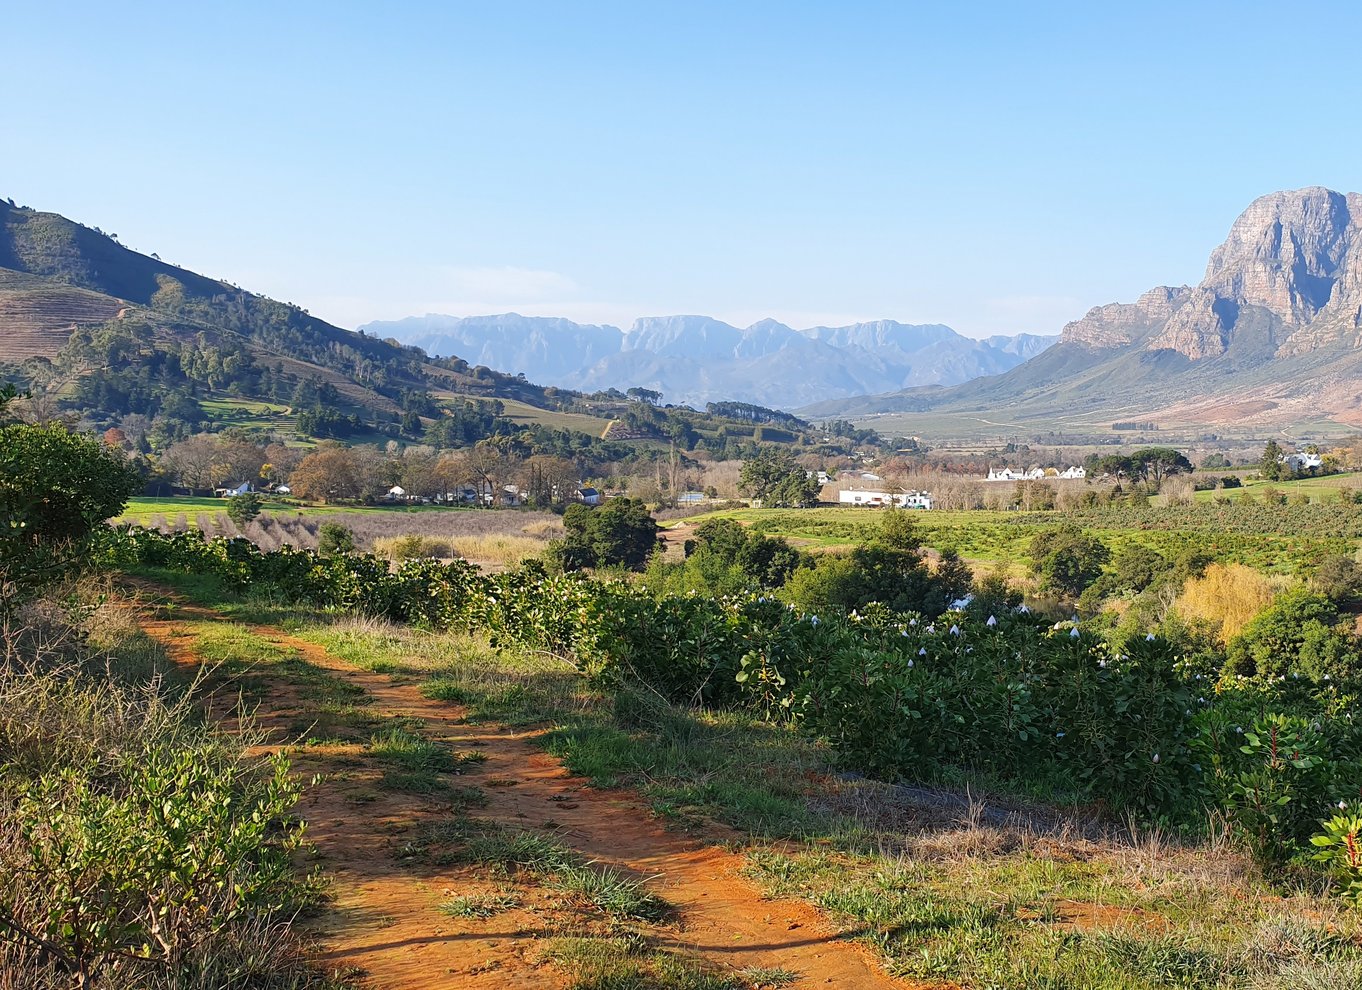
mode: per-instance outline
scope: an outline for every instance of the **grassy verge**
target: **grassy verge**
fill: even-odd
[[[244,722],[229,734],[203,718],[197,684],[181,676],[158,643],[139,632],[132,612],[97,588],[94,594],[78,593],[33,604],[4,627],[0,667],[0,876],[0,987],[45,990],[74,986],[134,986],[148,990],[203,990],[249,983],[264,990],[321,990],[337,984],[310,963],[306,946],[291,927],[295,913],[316,903],[320,888],[291,865],[303,835],[291,811],[299,793],[285,761],[252,754],[263,733]]]

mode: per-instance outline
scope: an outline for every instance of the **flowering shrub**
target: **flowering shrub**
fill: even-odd
[[[565,656],[605,688],[638,681],[675,703],[748,708],[764,717],[787,720],[830,743],[848,764],[888,777],[925,781],[971,772],[1072,794],[1119,812],[1197,829],[1212,809],[1226,816],[1242,839],[1266,861],[1303,858],[1320,819],[1362,798],[1362,732],[1353,718],[1357,699],[1328,678],[1222,676],[1202,658],[1184,661],[1166,639],[1137,635],[1115,647],[1067,622],[1052,626],[1009,604],[997,616],[972,609],[928,617],[871,604],[848,616],[807,614],[767,597],[656,594],[630,583],[551,574],[534,562],[491,577],[464,562],[406,561],[393,572],[386,561],[364,554],[317,555],[289,549],[263,553],[248,542],[124,530],[109,537],[108,558],[218,574],[233,587],[275,585],[283,595],[326,609],[369,614],[436,629],[481,628],[497,641]]]

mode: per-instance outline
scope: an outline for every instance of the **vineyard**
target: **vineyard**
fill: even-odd
[[[639,683],[679,705],[752,712],[831,744],[845,765],[895,780],[947,783],[974,778],[1199,835],[1219,822],[1271,869],[1322,869],[1354,896],[1362,889],[1362,866],[1348,853],[1362,828],[1362,727],[1355,722],[1354,672],[1345,662],[1316,658],[1307,666],[1276,665],[1248,675],[1206,656],[1182,657],[1165,639],[1137,635],[1116,646],[1069,621],[1052,625],[1000,601],[976,600],[969,608],[932,616],[870,608],[847,617],[806,615],[766,596],[655,595],[639,585],[549,573],[536,562],[491,577],[462,561],[407,560],[394,569],[376,556],[343,553],[325,557],[287,547],[265,553],[247,541],[121,528],[106,535],[101,555],[113,566],[147,566],[216,577],[229,587],[326,611],[378,617],[419,628],[483,630],[493,641],[559,656],[607,691]]]

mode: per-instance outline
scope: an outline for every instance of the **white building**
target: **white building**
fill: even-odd
[[[990,468],[986,481],[995,482],[1009,482],[1041,480],[1047,477],[1053,477],[1063,479],[1082,479],[1086,477],[1086,470],[1081,466],[1072,466],[1062,471],[1055,468],[1046,468],[1035,466],[1028,469],[1014,469],[1005,467],[1000,469]]]
[[[868,507],[884,507],[892,504],[900,508],[925,509],[932,509],[932,497],[930,493],[915,491],[896,493],[874,490],[851,489],[839,491],[839,504]]]
[[[1282,457],[1280,462],[1289,467],[1294,471],[1299,472],[1321,468],[1323,464],[1322,458],[1318,454],[1302,453],[1294,453]]]

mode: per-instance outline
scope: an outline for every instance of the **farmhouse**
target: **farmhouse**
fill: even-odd
[[[1086,478],[1086,470],[1080,465],[1075,465],[1061,471],[1056,468],[1044,468],[1036,466],[1024,470],[1005,467],[1000,469],[990,468],[986,481],[995,482],[1009,482],[1039,480],[1049,477],[1074,480]]]
[[[1286,455],[1281,458],[1281,463],[1289,467],[1294,471],[1301,472],[1323,467],[1323,461],[1320,455],[1306,452]]]
[[[892,504],[900,508],[925,509],[932,509],[932,497],[930,493],[917,491],[894,493],[876,490],[851,489],[839,491],[839,504],[872,507],[884,507]]]

